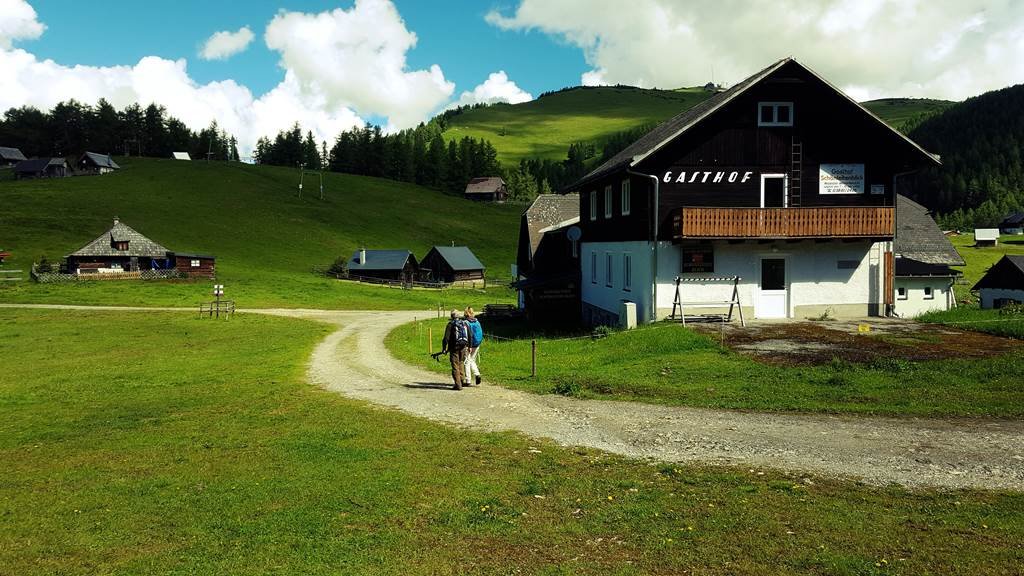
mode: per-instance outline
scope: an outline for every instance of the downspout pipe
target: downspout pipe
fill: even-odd
[[[658,252],[658,245],[660,214],[660,179],[654,175],[637,172],[627,168],[626,173],[631,175],[650,179],[653,183],[653,243],[652,241],[653,253],[651,268],[652,287],[650,311],[648,317],[650,322],[657,322],[657,316]]]

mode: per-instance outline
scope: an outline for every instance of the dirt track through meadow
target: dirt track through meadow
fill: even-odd
[[[622,402],[572,399],[554,395],[538,395],[485,384],[458,392],[450,390],[446,377],[399,362],[388,353],[382,341],[390,330],[424,312],[344,312],[309,310],[250,310],[250,312],[316,320],[333,324],[338,328],[315,348],[308,368],[311,382],[349,397],[434,420],[481,430],[514,431],[569,446],[586,446],[632,457],[669,462],[723,464],[862,480],[870,484],[1024,490],[1024,421],[863,417],[805,414],[776,414],[661,406]]]

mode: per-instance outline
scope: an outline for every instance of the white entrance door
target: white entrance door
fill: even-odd
[[[781,257],[763,257],[761,261],[761,273],[758,296],[755,306],[755,317],[760,318],[788,318],[788,288],[786,268],[786,259]]]

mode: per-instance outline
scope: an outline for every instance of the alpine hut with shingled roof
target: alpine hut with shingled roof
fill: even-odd
[[[354,279],[375,279],[408,283],[416,280],[419,270],[419,264],[414,255],[408,250],[368,250],[364,248],[355,251],[348,262],[348,275]]]
[[[109,154],[100,154],[92,152],[85,152],[78,161],[76,166],[79,174],[106,174],[120,169],[120,167],[112,158]]]
[[[579,195],[573,194],[545,194],[538,196],[521,217],[515,275],[516,281],[515,286],[519,292],[519,306],[532,318],[556,319],[567,321],[578,320],[580,307],[579,274],[579,238],[569,230],[575,228],[579,231]]]
[[[65,256],[65,267],[68,273],[80,275],[95,274],[114,274],[119,273],[177,269],[181,276],[213,278],[215,274],[215,257],[211,255],[202,255],[172,252],[160,244],[152,240],[115,218],[110,229],[78,250]]]
[[[895,256],[894,279],[895,291],[893,313],[898,316],[907,318],[914,317],[930,311],[948,310],[956,305],[953,286],[960,273],[950,267],[966,265],[963,259],[940,229],[926,208],[902,195],[897,195],[896,212],[896,231],[893,248]]]
[[[420,263],[421,274],[432,282],[476,287],[484,285],[485,267],[467,246],[435,246],[424,256]]]
[[[503,179],[499,177],[481,177],[470,180],[465,189],[464,198],[477,201],[498,202],[504,202],[507,197],[507,186]]]

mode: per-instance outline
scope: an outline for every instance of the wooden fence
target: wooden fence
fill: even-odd
[[[66,283],[88,281],[117,280],[148,280],[179,279],[188,277],[185,273],[175,269],[147,270],[111,273],[73,274],[58,272],[41,272],[37,270],[37,266],[33,265],[29,276],[38,283]]]

